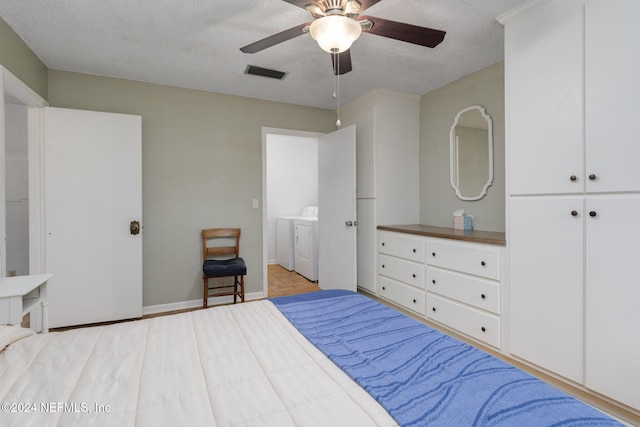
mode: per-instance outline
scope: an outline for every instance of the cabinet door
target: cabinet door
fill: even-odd
[[[636,0],[599,0],[587,2],[585,20],[586,55],[585,59],[586,69],[585,95],[586,99],[586,175],[594,175],[595,179],[591,180],[587,178],[587,191],[592,192],[629,191],[640,191],[640,168],[637,164],[640,153],[636,127],[640,111],[640,41],[640,2]]]
[[[546,197],[510,198],[509,258],[510,268],[510,353],[579,383],[583,383],[583,295],[583,226],[584,222],[583,213],[584,198],[578,197],[566,198]]]
[[[630,196],[587,198],[587,212],[593,212],[595,216],[587,216],[586,289],[586,386],[634,408],[640,409],[640,394],[638,387],[640,383],[640,341],[637,336],[640,323],[640,281],[638,277],[638,243],[640,239],[640,230],[637,226],[637,215],[640,210],[640,194]]]
[[[584,188],[583,129],[583,15],[581,7],[573,7],[553,19],[543,20],[525,32],[507,40],[506,48],[506,91],[508,107],[507,150],[507,161],[509,165],[509,194],[550,194],[583,192]]]

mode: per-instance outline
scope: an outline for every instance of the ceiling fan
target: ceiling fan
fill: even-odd
[[[446,33],[442,31],[370,16],[360,16],[360,13],[382,0],[282,0],[307,10],[311,13],[314,20],[283,31],[240,48],[243,53],[255,53],[288,40],[309,32],[323,50],[331,53],[334,75],[344,74],[352,70],[350,51],[351,44],[359,37],[362,31],[397,40],[432,48],[441,43]]]

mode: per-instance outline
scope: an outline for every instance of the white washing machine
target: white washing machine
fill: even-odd
[[[288,217],[280,217],[276,219],[276,259],[278,264],[290,271],[295,271],[295,226],[294,221],[299,216],[290,216]]]
[[[318,281],[318,247],[317,242],[318,218],[299,218],[294,220],[295,234],[295,271],[312,281]]]
[[[318,208],[314,206],[303,208],[301,215],[291,216],[284,216],[276,218],[276,263],[290,271],[295,271],[295,264],[296,251],[295,246],[295,220],[300,219],[315,219],[317,222]]]

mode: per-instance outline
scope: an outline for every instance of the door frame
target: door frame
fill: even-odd
[[[262,298],[268,298],[268,245],[267,200],[267,135],[275,135],[294,136],[306,138],[317,138],[325,134],[324,133],[277,128],[267,127],[262,127],[262,204],[261,208],[262,220],[262,274],[263,279],[262,284]]]
[[[0,234],[2,241],[0,261],[0,277],[6,277],[6,242],[4,236],[6,236],[6,181],[5,134],[5,102],[27,106],[28,164],[29,212],[29,274],[37,274],[44,273],[45,263],[45,233],[44,204],[44,109],[49,103],[4,67],[0,65],[0,120],[0,174],[3,178],[0,193]]]

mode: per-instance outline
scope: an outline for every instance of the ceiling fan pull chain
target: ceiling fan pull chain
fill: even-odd
[[[337,96],[334,96],[334,98],[337,97],[337,115],[338,117],[336,122],[336,126],[339,127],[341,126],[340,115],[340,88],[339,84],[340,66],[340,56],[337,51],[334,51],[335,59],[334,63],[336,64],[337,68],[336,67],[337,72],[334,75],[335,81],[335,85],[337,88],[336,93],[337,91]]]

